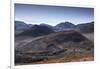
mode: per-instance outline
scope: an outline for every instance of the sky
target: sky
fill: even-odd
[[[15,20],[22,21],[23,21],[28,24],[39,24],[43,23],[55,26],[55,25],[60,23],[63,22],[70,22],[74,24],[86,23],[89,22],[94,21],[94,10],[93,8],[79,7],[74,7],[62,6],[58,6],[42,5],[26,4],[15,4]]]

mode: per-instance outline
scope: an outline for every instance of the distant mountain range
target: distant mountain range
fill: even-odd
[[[26,24],[25,22],[19,21],[15,21],[15,29],[16,31],[29,29],[32,25],[33,24]]]
[[[64,22],[57,24],[55,27],[55,31],[58,31],[56,32],[61,31],[62,31],[70,29],[74,29],[75,27],[75,25],[69,22]]]
[[[73,29],[83,33],[90,33],[94,32],[94,22],[87,23],[75,25],[73,23],[69,22],[62,22],[56,25],[57,26],[52,26],[47,24],[41,23],[43,24],[37,25],[27,24],[21,21],[15,21],[15,35],[23,35],[28,36],[26,35],[31,36],[35,36],[33,37],[44,35],[51,34],[49,33],[56,32],[69,30],[73,30]]]
[[[52,29],[46,26],[38,25],[33,25],[33,26],[28,29],[27,29],[18,35],[27,36],[31,36],[35,37],[45,35],[49,34],[54,32]]]
[[[30,28],[32,25],[30,24],[26,24],[25,22],[21,21],[15,21],[15,34],[17,34],[21,33],[26,30]]]

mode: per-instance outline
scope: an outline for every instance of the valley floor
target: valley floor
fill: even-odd
[[[34,63],[37,64],[41,64],[54,63],[58,63],[71,62],[76,62],[89,61],[93,61],[94,59],[94,57],[92,56],[73,56],[69,57],[65,57],[57,59],[46,60]]]
[[[67,56],[62,58],[56,59],[51,59],[37,62],[30,63],[26,64],[28,63],[24,64],[26,63],[22,64],[24,63],[18,64],[16,65],[24,65],[37,64],[45,64],[58,63],[62,63],[75,62],[83,62],[90,61],[94,61],[94,56],[73,56],[69,57]]]

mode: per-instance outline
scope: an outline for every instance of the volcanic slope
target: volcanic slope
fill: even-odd
[[[74,56],[78,56],[80,57],[89,55],[87,56],[93,56],[94,52],[94,46],[92,42],[85,37],[80,33],[76,31],[72,30],[68,31],[66,31],[53,33],[46,35],[41,38],[39,38],[35,37],[38,39],[35,39],[27,43],[22,46],[16,46],[15,51],[15,63],[18,64],[23,63],[21,64],[30,63],[34,63],[46,60],[47,61],[51,60],[52,59],[57,59],[59,60],[60,58],[69,57],[67,58]],[[64,61],[68,61],[67,59]]]

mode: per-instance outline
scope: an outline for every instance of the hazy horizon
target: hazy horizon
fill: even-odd
[[[52,25],[54,26],[59,23],[64,22],[70,22],[76,25],[76,24],[85,23],[89,22],[94,21],[94,9],[92,8],[74,7],[60,6],[56,6],[40,5],[24,4],[15,4],[15,20],[22,21],[28,24],[40,24],[42,23]]]

